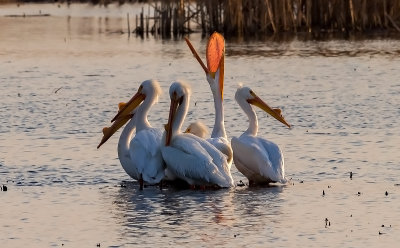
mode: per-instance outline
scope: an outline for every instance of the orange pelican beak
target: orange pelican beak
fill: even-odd
[[[129,114],[121,116],[117,119],[115,121],[110,127],[104,127],[103,130],[103,137],[100,143],[97,147],[97,150],[103,144],[118,130],[127,122],[132,118],[134,114]]]
[[[206,67],[196,51],[189,40],[186,37],[185,39],[190,49],[197,60],[202,67],[206,74],[210,74],[214,79],[218,71],[219,79],[218,77],[219,86],[221,97],[223,100],[224,66],[225,42],[223,36],[217,32],[214,32],[210,37],[207,45],[206,52],[207,67]]]
[[[172,138],[172,127],[175,117],[179,104],[180,99],[177,96],[175,92],[174,92],[172,97],[171,100],[169,115],[168,123],[165,125],[166,135],[166,146],[169,146]]]
[[[196,51],[191,43],[188,38],[185,37],[185,40],[187,44],[193,55],[197,60],[202,67],[206,74],[210,72],[209,71],[208,69],[203,62]]]
[[[122,107],[115,117],[113,118],[111,122],[113,122],[119,118],[121,116],[126,116],[130,114],[131,114],[132,111],[139,106],[141,102],[145,99],[146,96],[142,93],[141,92],[143,87],[141,86],[140,86],[136,94],[125,104]]]
[[[219,72],[218,74],[219,76],[218,80],[221,97],[222,100],[223,98],[224,73],[224,62],[225,48],[225,44],[224,37],[220,34],[218,32],[214,32],[209,39],[207,46],[206,53],[207,65],[211,75],[215,80],[215,75]]]
[[[252,91],[249,93],[255,98],[251,99],[248,99],[247,101],[248,103],[258,107],[260,108],[272,116],[279,121],[285,125],[290,128],[290,124],[288,124],[284,118],[281,113],[281,110],[276,108],[274,109],[272,108],[261,99]]]

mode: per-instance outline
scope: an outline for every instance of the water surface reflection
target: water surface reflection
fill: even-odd
[[[209,245],[223,245],[232,244],[232,239],[241,235],[246,238],[254,232],[262,232],[269,224],[279,222],[281,211],[281,205],[285,203],[281,195],[284,187],[280,186],[253,188],[244,187],[240,188],[209,191],[178,190],[171,188],[161,190],[155,187],[148,187],[140,191],[136,183],[128,183],[119,189],[114,202],[116,209],[115,213],[124,227],[121,233],[121,237],[131,237],[137,239],[137,245],[157,242],[161,245],[167,241],[185,244],[194,242],[200,242]],[[162,238],[158,242],[156,237]]]

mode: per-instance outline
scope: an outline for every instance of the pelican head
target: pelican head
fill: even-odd
[[[141,103],[147,98],[152,98],[153,101],[157,100],[159,95],[161,94],[161,89],[158,82],[155,80],[145,80],[140,86],[136,94],[126,103],[119,103],[119,110],[116,116],[112,120],[113,124],[109,127],[103,128],[103,137],[100,143],[97,148],[98,148],[103,144],[118,130],[127,122],[133,117],[136,110]]]
[[[153,97],[156,101],[161,93],[161,89],[158,82],[155,80],[147,80],[143,82],[142,82],[137,92],[124,106],[111,121],[112,122],[119,118],[119,116],[127,115],[133,111],[135,109],[148,97]]]
[[[207,44],[206,53],[207,67],[206,67],[196,51],[189,40],[185,37],[187,44],[195,57],[207,75],[207,79],[210,85],[214,84],[218,85],[220,93],[221,99],[223,99],[224,68],[225,44],[223,36],[217,32],[214,32],[210,37]]]
[[[187,105],[183,106],[184,103],[189,101],[190,96],[191,92],[189,86],[182,82],[175,82],[171,84],[169,92],[171,101],[170,110],[169,115],[168,122],[165,127],[166,131],[166,146],[169,146],[172,138],[172,134],[180,130],[183,120],[183,119],[186,114],[188,106]],[[176,118],[176,114],[180,114],[180,118]]]
[[[204,139],[209,133],[207,126],[203,123],[199,121],[197,121],[190,124],[185,131],[185,133],[190,133],[195,135],[199,137]]]
[[[260,108],[266,112],[285,125],[290,128],[290,124],[288,124],[284,118],[281,113],[282,111],[278,108],[272,108],[256,95],[253,90],[252,90],[248,87],[239,87],[235,95],[236,100],[240,103],[241,99],[245,99],[249,104],[256,106]]]

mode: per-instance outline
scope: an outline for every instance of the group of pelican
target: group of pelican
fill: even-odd
[[[204,64],[188,39],[185,40],[193,54],[204,70],[213,95],[215,111],[215,122],[210,138],[204,139],[207,134],[205,126],[200,122],[191,123],[184,133],[181,130],[188,111],[191,94],[190,88],[186,83],[178,81],[171,84],[169,92],[171,102],[168,121],[163,130],[152,127],[147,118],[149,110],[156,102],[161,93],[159,83],[153,79],[142,82],[136,94],[126,103],[120,103],[118,112],[112,120],[112,125],[103,129],[103,137],[97,149],[103,144],[119,129],[126,124],[121,134],[118,144],[118,156],[123,168],[129,176],[139,181],[141,190],[144,184],[156,184],[162,181],[185,181],[190,187],[197,188],[213,187],[226,188],[235,185],[230,171],[233,160],[236,167],[249,181],[249,185],[276,182],[285,183],[283,154],[277,144],[257,136],[258,124],[256,113],[251,105],[257,106],[285,125],[290,127],[278,109],[271,108],[248,87],[239,87],[235,95],[236,101],[249,118],[249,128],[239,137],[235,137],[229,142],[225,131],[223,101],[225,44],[223,36],[216,32],[209,39],[206,52],[207,66]]]

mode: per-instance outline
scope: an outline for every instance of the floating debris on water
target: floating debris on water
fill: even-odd
[[[388,196],[388,191],[387,192],[386,190],[385,195]]]
[[[56,94],[58,94],[56,93],[64,87],[60,87],[53,92]]]
[[[241,179],[237,185],[237,186],[241,187],[245,186],[245,184]]]
[[[323,189],[322,197],[323,196],[325,196],[325,193]]]
[[[327,217],[326,219],[325,217],[325,228],[327,228],[329,222],[329,226],[330,226],[330,222]]]
[[[350,179],[352,179],[353,175],[352,171],[351,173],[350,171]]]
[[[52,15],[45,13],[47,14],[44,14],[40,12],[38,13],[40,14],[24,14],[26,13],[21,14],[5,15],[5,17],[11,17],[13,18],[20,17],[24,18],[29,17],[48,17]]]
[[[7,191],[8,189],[6,185],[3,185],[2,187],[2,191]]]

